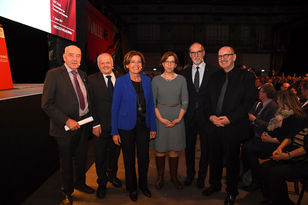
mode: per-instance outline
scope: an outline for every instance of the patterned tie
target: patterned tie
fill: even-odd
[[[109,75],[105,77],[108,79],[108,80],[107,84],[109,92],[110,92],[111,96],[113,96],[113,85],[111,79],[111,77],[113,76]]]
[[[85,102],[83,94],[80,87],[79,83],[77,79],[77,73],[76,71],[72,71],[73,76],[74,78],[74,82],[77,93],[79,100],[81,110],[84,110],[85,108]]]
[[[224,83],[221,89],[217,104],[216,111],[217,116],[219,116],[220,115],[222,111],[222,107],[225,95],[226,90],[228,83],[228,73],[226,73],[226,78]]]
[[[197,92],[199,92],[199,67],[196,67],[197,70],[194,77],[194,85]]]

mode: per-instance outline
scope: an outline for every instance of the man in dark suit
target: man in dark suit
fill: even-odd
[[[76,46],[72,45],[66,47],[63,55],[64,65],[48,71],[45,79],[42,98],[42,108],[50,118],[50,135],[55,137],[58,147],[60,162],[60,172],[62,179],[62,190],[65,197],[61,204],[72,204],[72,199],[71,195],[74,191],[74,187],[80,191],[87,193],[94,193],[93,189],[85,184],[86,160],[87,145],[89,133],[89,125],[87,124],[80,126],[77,122],[90,116],[90,103],[87,88],[87,77],[85,73],[79,69],[81,60],[81,50]],[[65,131],[64,127],[65,125],[71,130]]]
[[[204,48],[201,44],[196,42],[191,45],[189,50],[189,54],[193,64],[192,66],[182,71],[182,75],[186,78],[189,95],[189,103],[187,111],[185,116],[186,142],[185,156],[186,160],[186,169],[187,174],[186,179],[183,184],[187,186],[191,184],[194,178],[195,172],[195,148],[197,136],[199,133],[200,137],[201,157],[200,156],[199,167],[197,185],[198,188],[203,188],[204,186],[206,176],[208,167],[208,156],[207,137],[205,127],[206,120],[204,114],[204,105],[205,93],[208,80],[212,74],[218,70],[218,68],[208,65],[204,61],[205,52]]]
[[[228,46],[223,46],[218,53],[218,59],[221,70],[213,74],[209,80],[205,98],[205,113],[206,117],[209,121],[208,131],[210,148],[209,162],[210,166],[210,186],[203,191],[203,194],[207,196],[212,194],[221,190],[221,180],[224,161],[226,168],[226,172],[227,196],[225,200],[225,204],[234,204],[238,193],[239,164],[240,142],[247,136],[249,127],[248,112],[252,106],[256,99],[255,78],[251,72],[235,67],[236,55],[233,48]]]
[[[273,99],[275,96],[275,90],[274,86],[270,83],[266,83],[260,87],[259,92],[259,100],[253,108],[253,109],[248,115],[254,131],[254,135],[251,140],[247,143],[243,145],[242,150],[242,155],[244,167],[247,169],[251,168],[252,174],[252,183],[248,186],[244,186],[243,189],[249,192],[251,192],[259,188],[261,186],[257,180],[259,173],[259,163],[258,158],[268,158],[268,156],[264,156],[266,152],[265,153],[265,149],[270,149],[262,143],[261,135],[266,129],[271,118],[273,118],[278,108],[277,103]]]
[[[91,99],[92,105],[92,110],[94,121],[92,132],[95,136],[93,140],[96,159],[95,161],[96,167],[96,172],[98,177],[97,182],[99,186],[95,195],[99,198],[104,198],[106,193],[106,184],[108,180],[116,187],[121,187],[121,182],[116,176],[118,168],[118,160],[120,152],[120,147],[115,145],[112,138],[110,134],[111,130],[111,110],[113,90],[114,85],[117,77],[112,70],[113,70],[113,60],[111,55],[107,53],[103,53],[98,56],[97,60],[97,64],[99,68],[100,72],[93,74],[88,77],[89,91]]]

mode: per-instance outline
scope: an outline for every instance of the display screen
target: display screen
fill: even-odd
[[[41,30],[76,42],[76,0],[0,0],[0,16],[9,19]]]

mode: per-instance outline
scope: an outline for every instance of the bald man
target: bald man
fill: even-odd
[[[230,205],[234,204],[238,193],[239,164],[240,142],[248,135],[249,125],[248,112],[252,106],[256,99],[255,76],[250,72],[234,66],[237,56],[232,47],[226,46],[219,49],[218,56],[218,60],[221,70],[213,74],[209,80],[205,100],[205,115],[209,122],[208,132],[210,152],[209,156],[210,172],[210,186],[203,191],[203,195],[208,196],[221,190],[221,181],[223,166],[223,162],[225,162],[226,168],[226,186],[227,195],[224,205]]]
[[[113,60],[111,55],[107,53],[103,53],[98,56],[97,61],[97,65],[100,71],[88,77],[89,89],[92,104],[94,121],[92,132],[94,136],[93,141],[96,160],[95,159],[96,167],[96,171],[98,178],[97,180],[98,186],[96,193],[97,198],[105,198],[106,192],[106,185],[108,181],[112,183],[113,186],[117,187],[121,187],[122,183],[117,177],[118,164],[118,160],[120,152],[120,147],[115,145],[110,134],[111,130],[111,110],[113,89],[117,76],[113,71]]]
[[[60,172],[62,180],[62,190],[65,196],[61,204],[73,204],[72,195],[74,188],[86,193],[94,193],[93,189],[85,184],[86,161],[87,143],[90,132],[88,124],[80,126],[77,122],[90,116],[90,103],[87,88],[87,77],[85,73],[79,69],[81,62],[81,49],[74,45],[71,45],[66,47],[63,55],[64,65],[57,68],[52,69],[47,72],[44,84],[42,99],[42,109],[46,112],[50,119],[50,135],[55,137],[58,145],[60,164]],[[64,129],[65,125],[69,127],[69,132]]]

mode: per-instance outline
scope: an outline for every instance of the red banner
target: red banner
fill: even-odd
[[[13,84],[11,74],[7,50],[5,39],[4,31],[0,24],[0,90],[3,89],[8,89],[13,88]]]
[[[104,52],[108,52],[112,55],[114,53],[118,46],[119,41],[118,36],[118,29],[104,16],[93,6],[89,2],[88,4],[86,14],[86,25],[87,31],[86,35],[87,39],[87,50],[88,60],[95,62],[98,55]]]
[[[76,41],[76,1],[74,0],[50,0],[51,18],[51,33],[73,41]]]

